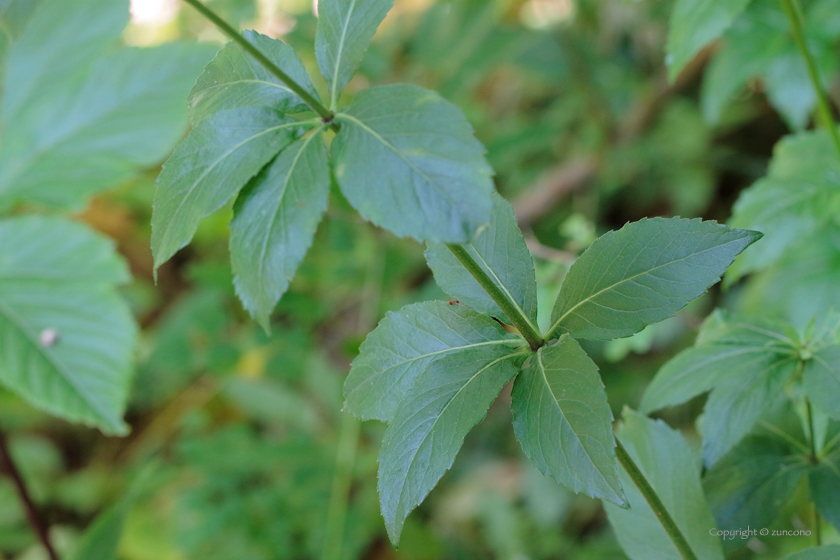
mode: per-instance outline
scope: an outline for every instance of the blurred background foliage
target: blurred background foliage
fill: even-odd
[[[133,432],[122,440],[49,418],[4,391],[0,397],[0,422],[13,433],[12,448],[60,543],[72,543],[98,512],[114,503],[152,463],[128,515],[120,550],[125,560],[436,559],[624,559],[599,502],[570,493],[530,468],[510,429],[507,390],[468,439],[451,472],[407,523],[399,552],[388,545],[376,496],[376,457],[384,426],[374,421],[361,424],[341,412],[343,379],[362,339],[386,311],[417,301],[444,297],[425,266],[421,246],[364,224],[336,190],[313,247],[275,313],[270,336],[248,318],[233,294],[227,251],[230,207],[203,221],[194,242],[163,267],[155,286],[149,245],[151,204],[158,168],[152,167],[91,201],[76,217],[115,239],[136,278],[124,291],[143,329],[128,419]],[[465,110],[495,169],[497,189],[513,203],[536,262],[542,309],[549,310],[566,269],[597,235],[644,216],[679,215],[727,221],[739,192],[764,174],[775,143],[784,135],[807,126],[813,103],[806,78],[798,91],[789,85],[800,68],[778,68],[793,51],[784,27],[774,27],[775,3],[758,1],[721,41],[703,50],[672,85],[668,83],[663,51],[672,2],[659,0],[397,0],[346,95],[372,84],[410,81],[436,90]],[[675,317],[630,338],[586,347],[600,364],[614,414],[634,405],[660,364],[691,343],[698,324],[716,306],[775,312],[805,324],[816,308],[837,304],[840,229],[797,253],[795,268],[781,263],[722,292],[716,288]],[[311,0],[208,0],[208,4],[232,24],[282,38],[295,47],[322,92],[312,50],[316,21]],[[137,47],[190,39],[221,46],[224,36],[178,0],[135,0],[123,42]],[[10,484],[0,479],[0,558],[41,559]],[[833,0],[808,0],[809,33],[821,47],[823,72],[835,86],[840,18]],[[750,543],[731,557],[775,559],[807,543],[794,537]],[[667,413],[667,420],[697,442],[693,420],[703,406],[697,400]],[[724,84],[714,81],[726,63],[741,70]],[[784,528],[808,516],[793,503]],[[757,41],[779,48],[746,49]]]

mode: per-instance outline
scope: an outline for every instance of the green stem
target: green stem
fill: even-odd
[[[446,244],[449,249],[507,316],[528,342],[532,350],[536,350],[544,345],[545,341],[541,335],[521,312],[499,288],[462,245],[454,244]]]
[[[349,414],[343,414],[330,500],[328,507],[327,522],[325,532],[324,547],[322,551],[322,560],[339,560],[342,555],[350,489],[353,476],[353,471],[360,430],[360,421]]]
[[[815,431],[812,406],[809,399],[806,396],[805,401],[806,415],[808,427],[808,439],[810,451],[809,461],[814,465],[818,464],[819,460],[817,456]],[[821,533],[821,517],[816,503],[812,503],[812,523],[814,542],[815,546],[819,546],[822,544]]]
[[[338,130],[337,124],[333,123],[334,114],[317,99],[264,55],[261,51],[254,46],[229,24],[198,0],[183,0],[197,10],[240,46],[256,60],[267,70],[276,77],[298,96],[323,119],[323,123],[331,123],[334,130]]]
[[[790,21],[795,41],[800,52],[805,60],[810,79],[818,100],[818,110],[823,126],[827,128],[837,151],[840,156],[840,136],[835,125],[828,99],[823,89],[822,84],[815,61],[808,47],[804,33],[798,0],[780,0],[782,7]]]
[[[684,560],[697,560],[697,558],[677,525],[670,515],[656,492],[618,439],[616,439],[616,453],[618,460],[642,494]]]

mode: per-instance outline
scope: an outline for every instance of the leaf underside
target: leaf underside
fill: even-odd
[[[98,427],[106,434],[126,434],[128,428],[121,418],[129,393],[136,328],[130,309],[114,287],[128,280],[126,266],[109,241],[78,224],[55,218],[22,217],[0,220],[0,382],[38,408],[70,421]]]
[[[382,512],[390,539],[396,546],[406,517],[422,501],[452,464],[469,430],[484,418],[488,409],[504,386],[517,372],[524,355],[511,353],[511,349],[503,346],[485,346],[446,356],[434,362],[420,374],[397,408],[384,437],[379,459],[379,489]]]
[[[207,66],[190,93],[188,101],[190,121],[195,124],[220,111],[245,107],[270,107],[285,113],[293,113],[307,110],[308,106],[294,93],[237,44],[232,41],[222,48]],[[291,47],[282,41],[268,37],[254,31],[243,31],[243,37],[262,52],[272,62],[317,99],[317,94],[305,69]]]
[[[574,339],[566,335],[555,344],[541,348],[516,379],[512,394],[513,423],[516,435],[525,453],[540,470],[575,492],[582,492],[623,506],[626,502],[619,479],[612,426],[612,415],[597,367]]]
[[[507,333],[497,322],[460,304],[450,305],[446,302],[432,301],[407,306],[396,312],[389,312],[374,331],[370,333],[360,347],[360,354],[354,361],[344,387],[346,410],[364,419],[390,420],[398,406],[419,375],[434,360],[448,354],[458,353],[476,347],[500,345],[510,347],[517,339]]]
[[[201,122],[177,147],[165,164],[158,178],[153,207],[152,224],[152,248],[157,268],[191,240],[201,219],[222,207],[269,161],[281,150],[293,141],[299,132],[297,122],[285,117],[275,110],[266,108],[241,108],[221,112]]]
[[[270,314],[288,286],[312,242],[316,229],[328,205],[330,178],[328,156],[320,133],[315,133],[291,144],[241,192],[234,209],[234,217],[231,222],[230,251],[236,292],[251,315],[268,331]]]
[[[474,239],[464,244],[464,248],[532,325],[536,324],[537,308],[537,291],[533,260],[517,223],[512,206],[497,193],[493,193],[494,224],[481,229]],[[444,244],[429,244],[425,256],[439,286],[450,296],[482,313],[495,317],[510,324],[510,320],[487,293]]]
[[[700,485],[700,473],[692,451],[680,434],[670,428],[660,420],[649,419],[638,413],[625,409],[623,421],[617,433],[618,438],[662,501],[665,507],[700,560],[723,560],[724,556],[720,541],[709,534],[709,529],[716,526]],[[632,560],[682,560],[682,557],[642,495],[625,472],[621,470],[619,474],[630,505],[628,510],[609,503],[604,504],[611,524],[622,547]]]
[[[646,326],[672,316],[690,301],[703,294],[723,273],[741,251],[761,237],[761,233],[728,228],[711,221],[675,218],[653,218],[630,223],[617,231],[608,232],[593,243],[572,266],[563,283],[552,313],[552,328],[549,332],[570,332],[574,337],[604,340],[629,336],[641,330]]]
[[[475,138],[471,127],[459,109],[434,92],[411,85],[399,84],[371,87],[357,94],[350,106],[336,116],[342,128],[331,144],[336,179],[344,195],[364,218],[401,236],[409,236],[417,240],[444,243],[463,243],[472,239],[478,228],[492,222],[492,171],[485,159],[483,146]]]

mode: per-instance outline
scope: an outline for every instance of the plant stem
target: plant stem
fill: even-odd
[[[513,303],[498,287],[462,245],[454,244],[446,244],[449,249],[507,316],[528,342],[532,350],[536,350],[545,344],[544,339],[531,323]]]
[[[832,114],[828,99],[823,89],[816,63],[808,47],[804,33],[801,16],[801,9],[797,0],[780,0],[782,7],[790,21],[795,41],[800,52],[805,60],[810,79],[818,100],[818,110],[823,126],[827,128],[837,151],[840,156],[840,138]]]
[[[616,453],[618,460],[642,494],[684,560],[697,560],[697,558],[677,525],[670,515],[656,492],[618,439],[616,439]]]
[[[334,130],[338,131],[338,126],[333,122],[334,114],[318,100],[287,74],[277,66],[230,25],[199,0],[183,0],[192,6],[238,44],[272,74],[276,77],[298,96],[323,119],[323,123],[331,123]]]
[[[35,505],[30,496],[24,481],[11,456],[5,434],[0,429],[0,467],[9,477],[13,483],[26,512],[28,522],[48,554],[50,560],[60,560],[50,540],[47,526],[41,517]]]
[[[815,432],[812,407],[809,399],[806,396],[805,402],[807,422],[808,424],[809,455],[809,461],[814,464],[818,461],[816,449]]]
[[[819,462],[816,449],[816,441],[812,406],[809,399],[806,396],[805,401],[806,415],[808,427],[808,437],[810,452],[809,461],[815,465]],[[813,534],[815,546],[819,546],[822,544],[821,533],[821,517],[815,501],[812,505],[812,522]]]
[[[350,489],[353,476],[353,471],[360,430],[360,421],[347,413],[343,414],[330,500],[328,508],[327,520],[322,560],[339,560],[342,555]]]

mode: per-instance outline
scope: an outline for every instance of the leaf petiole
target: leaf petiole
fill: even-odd
[[[522,313],[518,306],[514,305],[511,301],[498,287],[462,245],[456,244],[447,244],[447,248],[451,251],[458,260],[476,280],[507,316],[525,339],[534,351],[545,345],[545,340],[538,331]]]
[[[183,0],[192,6],[234,41],[271,73],[281,81],[317,113],[325,124],[329,124],[336,133],[339,129],[337,124],[333,122],[334,114],[317,99],[269,59],[258,49],[247,40],[229,24],[198,0]]]
[[[616,457],[644,497],[684,560],[698,560],[678,526],[669,513],[654,489],[618,439],[616,437]]]

